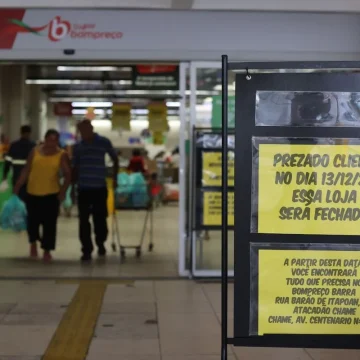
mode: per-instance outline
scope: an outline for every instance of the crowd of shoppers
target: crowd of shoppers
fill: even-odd
[[[85,119],[78,124],[78,130],[81,138],[73,149],[71,162],[68,153],[60,147],[59,141],[60,135],[56,130],[48,130],[42,143],[37,146],[31,140],[31,128],[27,126],[22,126],[19,140],[12,143],[6,157],[6,163],[3,177],[6,178],[12,165],[13,169],[13,191],[25,202],[27,210],[27,229],[30,246],[30,255],[33,259],[38,257],[38,241],[43,249],[43,260],[49,263],[52,259],[52,252],[56,246],[57,221],[61,204],[65,198],[67,190],[71,184],[73,193],[77,189],[79,216],[79,237],[82,247],[82,254],[81,261],[91,261],[94,247],[92,241],[92,236],[90,216],[94,225],[95,240],[98,250],[98,256],[102,257],[106,256],[105,242],[108,236],[107,217],[107,168],[105,162],[105,154],[109,155],[113,163],[113,171],[114,177],[113,184],[115,188],[117,184],[118,162],[117,155],[110,141],[106,138],[94,132],[93,126],[89,120]]]

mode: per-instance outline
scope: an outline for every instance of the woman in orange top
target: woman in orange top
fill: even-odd
[[[28,233],[30,245],[30,256],[36,258],[37,256],[37,243],[40,224],[42,227],[42,231],[41,244],[44,251],[43,259],[48,262],[52,260],[51,251],[55,250],[57,226],[57,221],[60,203],[64,200],[67,189],[71,181],[71,170],[69,164],[69,160],[66,152],[59,147],[59,133],[55,130],[48,130],[46,134],[44,143],[35,148],[30,155],[26,165],[13,191],[17,194],[20,188],[27,182],[27,194],[26,203],[28,215]],[[64,177],[64,181],[62,187],[60,184],[60,171]]]

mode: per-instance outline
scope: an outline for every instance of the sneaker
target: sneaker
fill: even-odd
[[[81,257],[80,261],[81,259],[81,262],[91,262],[92,258],[93,257],[89,254],[85,254]]]
[[[47,263],[50,263],[52,260],[52,256],[50,252],[48,251],[44,251],[43,257],[43,261]]]
[[[34,244],[33,242],[30,246],[30,257],[32,258],[36,258],[38,257],[38,253],[36,241]]]

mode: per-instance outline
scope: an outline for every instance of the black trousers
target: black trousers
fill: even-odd
[[[54,194],[43,196],[36,196],[27,194],[26,199],[26,204],[28,215],[27,223],[29,240],[30,243],[34,243],[39,240],[40,226],[42,227],[42,233],[41,240],[42,248],[47,251],[55,250],[56,243],[57,221],[59,214],[59,205],[58,194]]]
[[[21,187],[18,195],[21,200],[25,203],[26,203],[27,197],[27,185],[25,185]]]
[[[78,194],[79,224],[79,236],[82,246],[82,253],[89,256],[93,251],[94,247],[92,242],[91,231],[90,217],[91,215],[94,228],[96,244],[99,250],[103,250],[105,241],[106,241],[108,234],[107,218],[108,214],[107,207],[107,197],[108,193],[106,188],[99,189],[79,189]]]

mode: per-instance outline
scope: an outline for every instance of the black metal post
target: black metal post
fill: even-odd
[[[228,341],[227,330],[228,320],[227,322],[228,303],[227,305],[228,297],[228,190],[228,121],[228,56],[223,54],[222,59],[222,233],[221,237],[222,249],[221,274],[221,355],[221,360],[227,360],[227,343]]]

